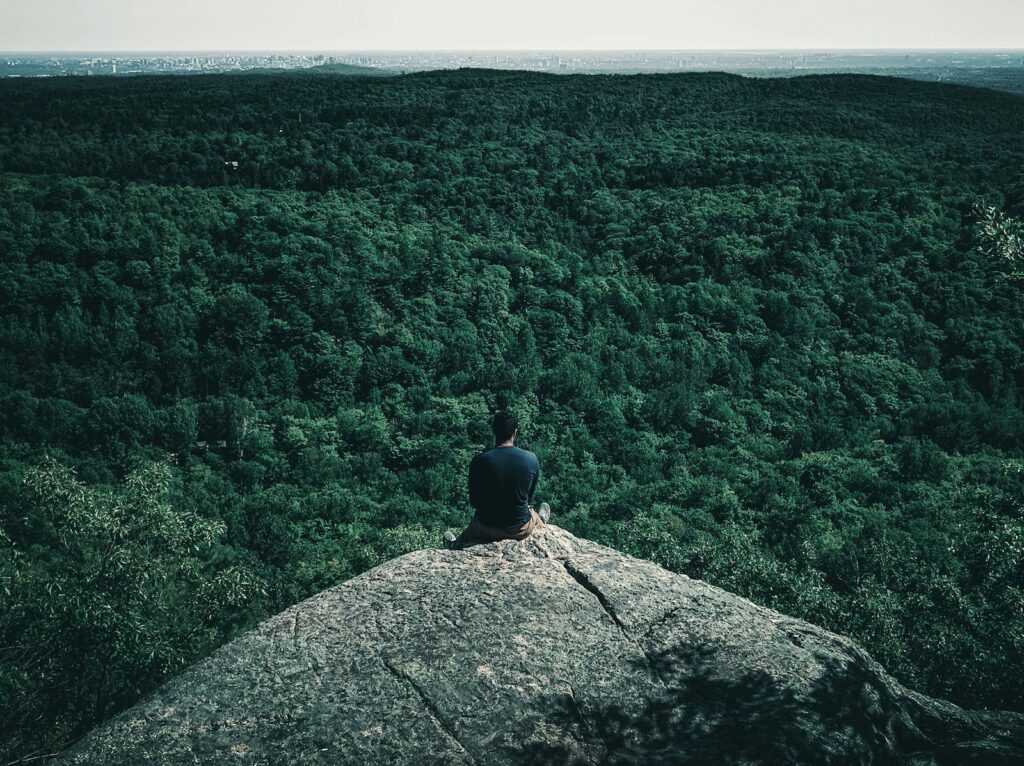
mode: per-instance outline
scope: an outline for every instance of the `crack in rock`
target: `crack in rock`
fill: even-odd
[[[599,732],[595,732],[594,726],[590,720],[583,712],[578,703],[573,685],[569,682],[565,681],[568,691],[568,696],[579,723],[585,733],[592,736],[596,736],[598,740],[603,742],[603,738]],[[581,738],[577,738],[589,762],[595,766],[599,766],[600,761],[595,757],[591,750],[591,745],[589,741]],[[605,760],[612,749],[605,742]]]
[[[618,627],[627,640],[634,645],[643,657],[648,667],[663,687],[668,687],[661,673],[642,646],[618,615],[602,591],[591,581],[587,575],[577,568],[569,561],[563,561],[563,566],[568,574],[582,587],[596,598],[603,610]]]
[[[381,655],[380,658],[383,665],[393,676],[411,686],[421,700],[428,714],[437,727],[457,746],[458,750],[473,762],[474,760],[466,748],[457,736],[453,728],[445,722],[439,710],[420,685],[410,675],[393,664],[388,658]]]

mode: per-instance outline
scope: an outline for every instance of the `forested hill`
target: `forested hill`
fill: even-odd
[[[301,74],[335,76],[343,75],[365,77],[393,76],[398,73],[380,68],[340,63],[328,63],[296,69],[286,69],[271,67],[264,67],[251,69],[240,72],[231,72],[231,74],[244,74],[248,76],[255,74],[285,74],[289,76],[297,76]]]
[[[405,551],[439,544],[441,530],[468,522],[466,464],[487,441],[488,414],[506,404],[520,414],[522,442],[541,459],[540,492],[564,528],[855,638],[903,683],[969,707],[1024,708],[1024,401],[1024,284],[978,247],[977,203],[1024,216],[1024,98],[981,89],[855,75],[756,80],[721,74],[570,77],[467,70],[385,78],[274,75],[0,80],[0,757],[59,746],[258,619]]]

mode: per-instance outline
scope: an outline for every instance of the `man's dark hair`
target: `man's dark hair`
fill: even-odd
[[[516,430],[518,426],[518,420],[515,415],[507,411],[500,411],[493,417],[491,426],[497,443],[503,442],[509,439]]]

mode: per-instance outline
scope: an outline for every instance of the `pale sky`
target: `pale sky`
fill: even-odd
[[[580,49],[921,48],[1024,48],[1024,0],[512,0],[127,0],[0,0],[0,51],[289,50]]]

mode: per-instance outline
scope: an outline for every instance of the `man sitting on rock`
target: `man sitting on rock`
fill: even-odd
[[[506,539],[521,540],[529,536],[536,527],[547,522],[550,515],[550,508],[547,503],[541,504],[539,512],[530,505],[539,477],[539,462],[535,453],[513,446],[518,430],[518,420],[511,412],[501,411],[494,416],[491,424],[497,446],[476,455],[472,460],[469,469],[469,497],[475,513],[470,524],[457,539],[451,531],[444,534],[444,547],[449,548],[461,548],[476,544]]]

